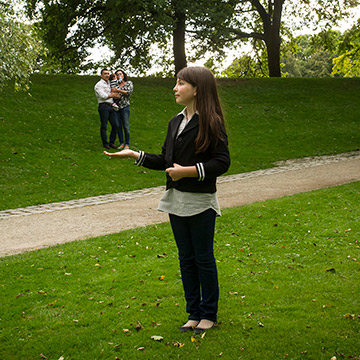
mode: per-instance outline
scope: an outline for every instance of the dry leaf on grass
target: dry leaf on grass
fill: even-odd
[[[152,338],[151,339],[155,340],[156,341],[162,341],[163,339],[163,337],[162,336],[154,335],[150,337]]]

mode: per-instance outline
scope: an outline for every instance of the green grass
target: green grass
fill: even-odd
[[[132,359],[254,359],[297,359],[328,360],[335,355],[339,359],[359,359],[360,305],[359,261],[360,213],[359,205],[360,182],[277,199],[223,211],[223,216],[217,220],[215,251],[218,265],[221,293],[219,308],[219,324],[203,338],[197,336],[193,342],[189,333],[182,334],[177,329],[186,319],[182,289],[176,250],[169,224],[161,224],[0,259],[1,342],[0,359],[40,359],[40,353],[50,359]],[[163,336],[162,343],[151,340],[152,335]]]
[[[55,76],[34,75],[31,96],[20,93],[14,94],[10,88],[4,90],[0,97],[0,210],[136,189],[164,184],[164,174],[134,167],[132,161],[112,161],[104,156],[99,133],[100,124],[93,87],[99,77],[61,75]],[[219,89],[227,121],[232,164],[228,174],[238,173],[271,167],[276,161],[309,156],[339,153],[354,150],[360,147],[360,103],[357,98],[360,91],[360,79],[254,79],[250,80],[219,80]],[[172,79],[141,78],[133,79],[135,88],[132,98],[130,122],[131,126],[131,144],[133,148],[158,153],[161,148],[169,119],[181,109],[174,101],[172,90],[174,83]]]

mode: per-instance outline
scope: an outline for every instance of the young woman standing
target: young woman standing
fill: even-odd
[[[103,152],[108,156],[116,158],[134,158],[137,165],[166,172],[166,190],[157,209],[169,213],[170,222],[178,249],[181,273],[186,302],[186,310],[189,314],[187,322],[180,327],[180,331],[194,330],[195,333],[200,333],[213,327],[217,320],[219,292],[218,278],[213,246],[215,223],[216,216],[221,214],[216,195],[216,177],[228,171],[230,159],[223,115],[218,96],[215,79],[211,71],[203,67],[190,67],[180,70],[174,90],[176,102],[185,106],[184,110],[170,120],[166,138],[160,155],[140,151],[126,150],[116,153]]]

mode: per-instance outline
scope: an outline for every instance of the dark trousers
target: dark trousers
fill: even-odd
[[[210,209],[202,213],[188,217],[181,217],[171,214],[169,216],[173,232],[178,249],[181,273],[186,302],[186,310],[189,314],[189,320],[196,320],[207,319],[212,321],[216,321],[218,308],[219,290],[217,270],[213,249],[213,245],[216,214],[214,210]]]
[[[100,129],[100,133],[103,145],[112,144],[114,144],[116,139],[117,129],[117,122],[118,124],[116,112],[109,103],[100,103],[98,107],[98,111],[100,116],[101,125]],[[109,121],[111,125],[111,131],[109,141],[108,143],[107,139],[107,125]]]

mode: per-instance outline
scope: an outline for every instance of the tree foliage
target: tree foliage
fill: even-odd
[[[282,43],[281,52],[281,66],[282,76],[291,77],[306,77],[359,76],[359,69],[360,55],[359,44],[360,34],[359,23],[343,33],[333,30],[325,30],[313,35],[300,35],[287,41]],[[253,54],[248,53],[238,58],[234,59],[233,63],[221,74],[226,77],[263,77],[268,75],[263,70],[267,60],[264,47],[260,52]]]
[[[342,74],[346,77],[360,77],[360,18],[357,24],[355,25],[349,30],[344,33],[343,39],[339,47],[339,51],[340,55],[333,59],[333,74]]]
[[[282,58],[283,66],[282,71],[285,76],[292,77],[328,77],[332,76],[333,60],[338,54],[338,49],[341,39],[341,34],[339,31],[327,30],[315,35],[301,35],[292,40],[292,46],[289,47]]]
[[[10,80],[14,81],[15,90],[22,90],[27,91],[29,87],[29,75],[33,72],[34,66],[39,49],[38,43],[30,26],[17,21],[14,12],[9,3],[0,2],[0,27],[1,31],[0,36],[0,89]]]
[[[207,36],[207,31],[210,27],[208,23],[198,25],[203,28],[202,34],[204,34],[202,45],[205,48],[211,48],[215,50],[229,44],[233,46],[244,40],[253,39],[252,43],[256,48],[262,42],[266,47],[268,71],[270,76],[281,76],[281,66],[280,61],[281,45],[282,41],[291,35],[292,31],[296,29],[300,29],[304,26],[309,27],[312,23],[313,29],[328,29],[340,20],[349,15],[348,10],[360,4],[358,0],[228,0],[227,3],[232,6],[233,11],[231,17],[224,22],[221,30],[213,32],[211,36]],[[299,20],[297,23],[295,19]]]
[[[28,12],[36,21],[47,49],[44,65],[55,71],[65,72],[78,71],[84,67],[84,62],[89,54],[88,49],[98,43],[107,44],[115,53],[112,63],[126,66],[139,73],[143,73],[155,63],[166,68],[167,73],[174,68],[176,72],[187,64],[186,50],[195,52],[192,61],[210,54],[215,58],[220,59],[224,57],[226,48],[239,46],[242,42],[251,40],[255,49],[265,49],[267,70],[262,69],[262,73],[267,73],[271,76],[281,76],[280,65],[281,42],[291,35],[292,30],[313,23],[315,27],[326,28],[348,15],[347,10],[359,4],[359,0],[179,0],[26,0]],[[155,45],[159,55],[155,56],[151,50]],[[173,68],[169,66],[169,56],[174,62]],[[89,63],[88,67],[95,66]],[[300,20],[295,22],[295,17]]]
[[[112,64],[130,67],[133,71],[141,74],[151,67],[155,59],[151,49],[156,43],[158,56],[157,61],[163,66],[169,69],[169,55],[174,61],[175,73],[187,64],[185,45],[186,36],[194,40],[193,23],[202,19],[204,15],[204,9],[214,7],[217,1],[211,0],[199,0],[195,2],[191,0],[101,0],[59,0],[55,2],[51,0],[27,0],[28,15],[36,21],[47,49],[47,55],[45,63],[47,71],[74,72],[84,69],[82,65],[89,54],[89,48],[99,43],[106,44],[114,51],[115,57],[111,60]],[[87,64],[89,68],[95,64]]]

